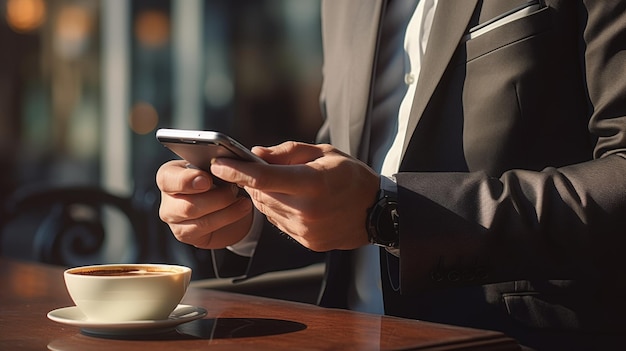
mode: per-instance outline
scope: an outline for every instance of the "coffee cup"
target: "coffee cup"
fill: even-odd
[[[166,319],[182,300],[191,279],[191,269],[183,266],[162,264],[106,264],[69,268],[64,273],[65,283],[70,296],[78,308],[90,321],[103,322],[121,322],[145,320],[161,320]]]

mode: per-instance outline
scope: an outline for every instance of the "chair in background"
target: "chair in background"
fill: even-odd
[[[29,187],[21,188],[14,192],[3,205],[1,226],[2,234],[2,254],[15,257],[66,266],[114,262],[140,262],[149,259],[150,241],[148,236],[146,215],[141,209],[136,207],[131,197],[118,196],[94,186],[76,186],[74,187]]]
[[[17,189],[0,205],[0,254],[16,258],[54,264],[68,267],[88,264],[111,263],[166,263],[186,265],[193,269],[193,280],[215,278],[210,252],[177,241],[171,233],[168,226],[158,217],[159,193],[157,188],[137,189],[132,196],[125,197],[113,194],[97,186],[29,186]]]

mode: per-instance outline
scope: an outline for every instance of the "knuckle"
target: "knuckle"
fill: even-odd
[[[255,189],[251,188],[246,188],[247,191],[250,198],[255,206],[256,207],[260,210],[265,209],[267,205],[265,199],[265,195],[261,192]]]
[[[195,223],[191,223],[184,225],[171,225],[170,227],[175,238],[179,241],[184,243],[193,245],[198,246],[202,241],[204,236],[208,236],[204,233],[210,233],[209,231],[203,230],[203,228]]]
[[[247,178],[245,182],[246,182],[247,186],[253,189],[260,189],[264,187],[264,183],[265,183],[262,178],[264,177],[245,177]]]
[[[198,216],[199,210],[198,206],[194,202],[184,198],[174,198],[164,197],[159,208],[159,216],[165,223],[177,223],[191,219],[194,219]]]
[[[170,223],[172,222],[172,219],[168,212],[162,207],[160,207],[159,210],[159,217],[163,222]]]
[[[283,149],[288,151],[297,148],[301,143],[294,141],[288,141],[284,142],[280,145]]]
[[[319,144],[318,146],[323,152],[328,153],[337,151],[339,149],[337,149],[333,146],[329,144]]]
[[[187,226],[179,225],[170,225],[170,230],[171,228],[172,233],[177,240],[184,243],[190,243],[193,241],[194,235],[190,230],[191,229]]]
[[[194,218],[197,212],[198,212],[196,204],[194,202],[180,199],[181,200],[177,202],[176,207],[176,212],[180,217],[185,218]]]

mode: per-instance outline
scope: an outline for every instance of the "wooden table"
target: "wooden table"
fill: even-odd
[[[0,257],[0,350],[79,350],[83,351],[100,350],[252,350],[389,350],[393,349],[446,350],[520,350],[515,341],[496,332],[463,328],[384,316],[372,315],[342,310],[321,308],[313,305],[196,288],[190,288],[182,303],[203,307],[209,312],[204,318],[181,325],[174,331],[150,336],[123,338],[106,338],[90,336],[82,333],[79,328],[54,322],[47,318],[47,312],[57,308],[74,305],[65,290],[61,268],[41,264],[20,262]]]

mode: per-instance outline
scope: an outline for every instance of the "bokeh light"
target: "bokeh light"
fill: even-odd
[[[69,59],[80,57],[84,53],[87,48],[90,34],[94,25],[92,16],[87,9],[80,6],[70,5],[60,9],[55,22],[55,28],[54,46],[57,53],[62,57]]]
[[[26,33],[31,32],[39,28],[44,23],[46,16],[46,6],[43,0],[7,0],[6,5],[6,19],[8,24],[15,32],[22,33]]]
[[[132,131],[138,134],[144,135],[149,133],[155,129],[158,124],[159,118],[158,114],[155,108],[151,104],[144,102],[137,102],[132,106],[129,117],[129,124]]]
[[[145,10],[139,13],[136,18],[134,28],[134,34],[141,45],[152,48],[158,48],[163,46],[169,41],[170,33],[170,20],[166,13],[162,11],[150,9],[152,10]]]

